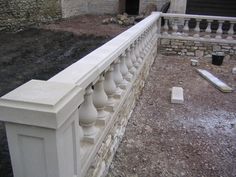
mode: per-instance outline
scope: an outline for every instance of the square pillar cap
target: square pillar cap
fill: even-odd
[[[60,127],[78,107],[83,101],[84,95],[84,91],[79,87],[73,84],[69,84],[53,82],[36,80],[31,80],[5,95],[0,99],[0,120],[2,121],[14,123],[18,124],[22,124],[56,129]]]

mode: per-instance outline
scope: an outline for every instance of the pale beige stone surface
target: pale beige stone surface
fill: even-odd
[[[171,99],[171,103],[175,103],[182,104],[184,102],[183,89],[182,87],[174,87],[172,88]]]

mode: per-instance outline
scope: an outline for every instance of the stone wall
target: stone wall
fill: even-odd
[[[155,45],[153,49],[153,53],[148,56],[142,68],[133,85],[130,92],[125,96],[124,104],[122,105],[117,114],[116,121],[114,124],[113,128],[111,128],[100,148],[96,156],[95,157],[93,162],[87,173],[86,177],[103,177],[107,174],[110,165],[117,149],[121,141],[125,131],[125,128],[128,122],[130,116],[134,108],[136,100],[137,100],[144,86],[145,80],[147,77],[152,64],[157,54],[156,45]]]
[[[150,4],[155,4],[157,7],[157,11],[160,11],[162,6],[166,3],[170,1],[171,0],[140,0],[139,12],[142,13],[146,10],[146,7]]]
[[[55,20],[61,18],[60,1],[58,0],[0,0],[0,29],[6,29],[4,30],[14,29],[18,29],[24,26],[34,25],[36,23],[45,22]]]
[[[66,18],[79,15],[88,13],[88,4],[87,0],[61,0],[61,4],[62,18]]]
[[[114,14],[118,13],[119,9],[119,0],[89,0],[88,3],[88,12],[94,14]]]
[[[119,0],[77,0],[63,0],[61,1],[62,11],[62,17],[65,18],[83,14],[114,14],[118,13],[119,5]]]
[[[224,43],[214,42],[200,41],[172,39],[166,39],[164,38],[160,40],[160,44],[159,49],[160,53],[166,55],[181,55],[197,57],[210,57],[213,51],[221,51],[225,53],[227,55],[231,57],[234,55],[236,55],[236,48],[235,44]]]

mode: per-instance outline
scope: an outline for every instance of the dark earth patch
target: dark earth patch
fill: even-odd
[[[32,79],[37,79],[46,80],[59,72],[103,44],[109,40],[109,37],[100,37],[81,35],[82,36],[77,36],[69,32],[55,32],[50,30],[34,29],[30,29],[28,30],[16,33],[0,33],[0,96],[5,94],[26,82]],[[13,177],[12,172],[9,154],[5,132],[5,128],[0,121],[0,177]]]

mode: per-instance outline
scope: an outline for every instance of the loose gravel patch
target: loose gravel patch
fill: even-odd
[[[164,56],[159,56],[154,63],[152,67],[141,96],[128,123],[125,134],[112,163],[107,177],[191,177],[236,177],[236,132],[233,127],[236,122],[236,96],[235,91],[232,93],[223,93],[218,90],[199,75],[190,64],[190,58],[186,57]],[[200,59],[200,64],[199,68],[206,69],[211,72],[231,86],[236,89],[236,77],[231,73],[232,67],[236,65],[236,59],[226,59],[222,66],[215,66],[211,64],[209,58]],[[178,86],[183,87],[185,100],[183,105],[175,104],[170,104],[170,89],[174,86]]]

